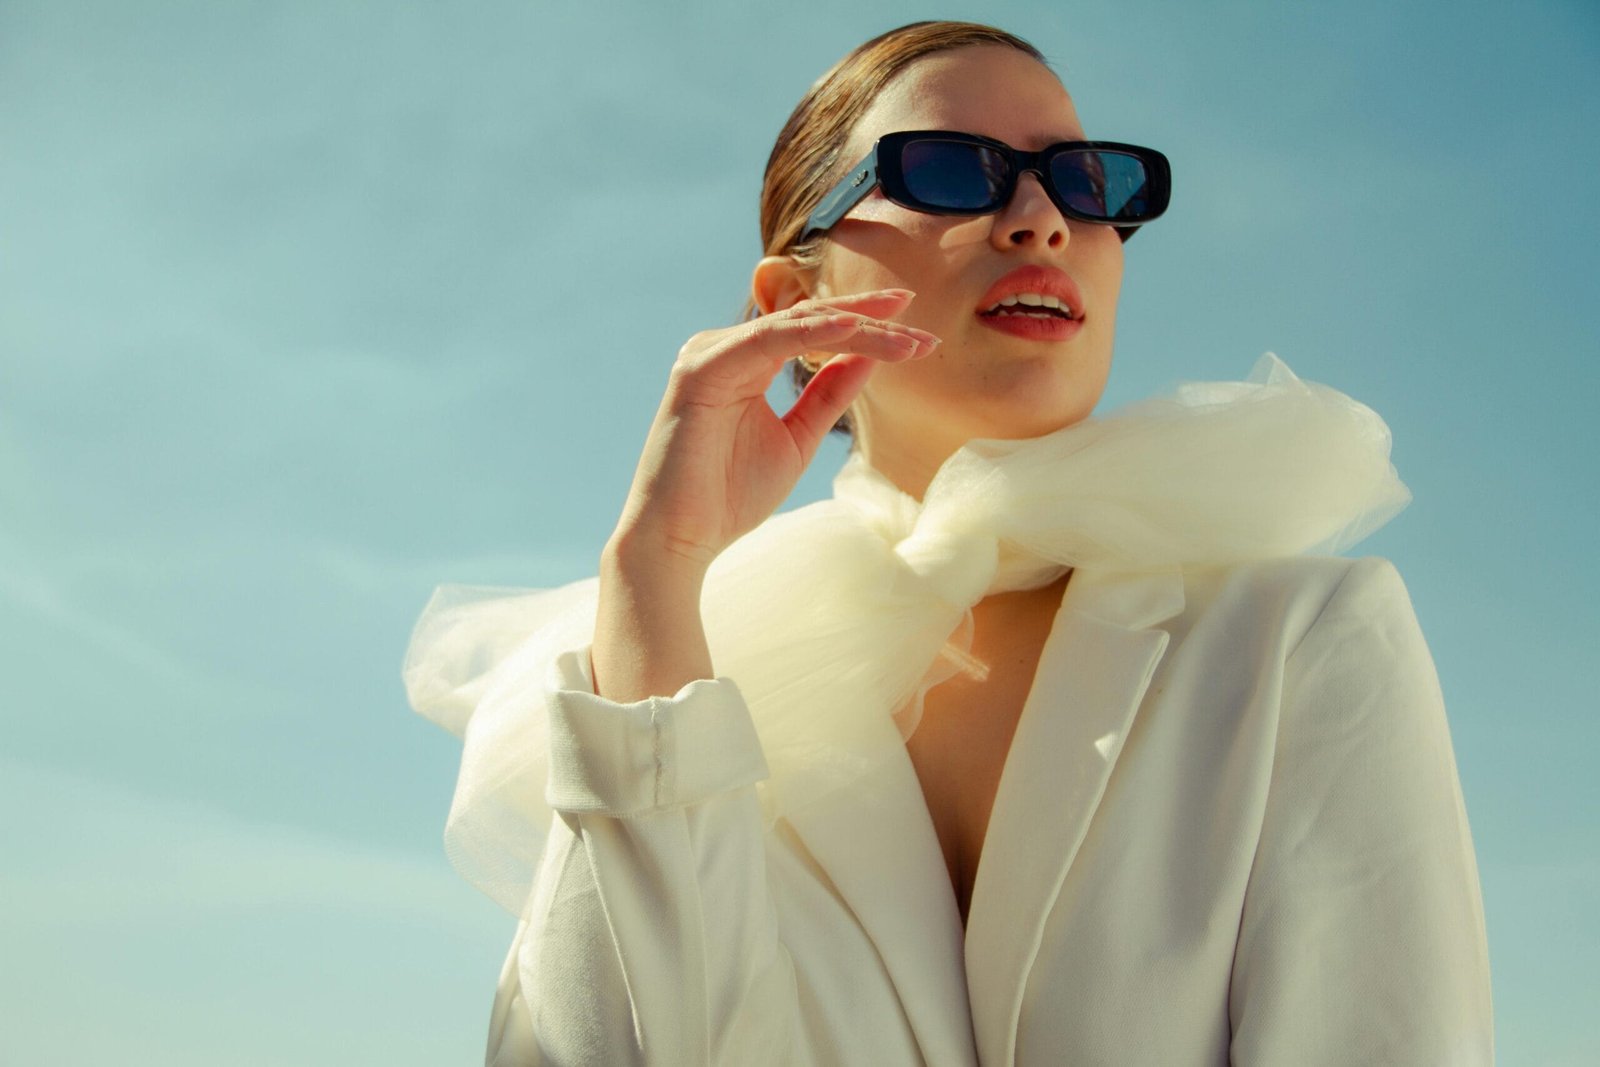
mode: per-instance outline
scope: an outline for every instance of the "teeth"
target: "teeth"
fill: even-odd
[[[1055,296],[1035,293],[1018,293],[1006,297],[986,310],[988,314],[1004,307],[1013,307],[1019,305],[1034,307],[1041,306],[1055,308],[1065,313],[1070,317],[1077,317],[1072,309]]]

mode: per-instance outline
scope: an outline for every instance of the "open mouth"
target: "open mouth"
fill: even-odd
[[[1072,316],[1062,310],[1046,306],[1035,306],[1017,305],[997,308],[990,311],[980,312],[980,317],[990,318],[1013,317],[1022,317],[1067,320],[1073,320]]]
[[[994,310],[977,313],[977,317],[989,328],[1018,338],[1040,341],[1065,341],[1077,335],[1083,327],[1083,319],[1073,317],[1064,311],[1049,307],[1035,306],[1019,307],[1007,306]]]

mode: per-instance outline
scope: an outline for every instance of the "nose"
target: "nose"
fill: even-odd
[[[1050,198],[1038,176],[1029,170],[1019,177],[1016,189],[1009,203],[997,214],[992,231],[992,241],[998,248],[1007,249],[1032,242],[1053,250],[1064,248],[1069,240],[1069,228],[1066,220]]]

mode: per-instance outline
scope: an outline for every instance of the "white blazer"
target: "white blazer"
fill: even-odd
[[[547,798],[558,813],[494,999],[488,1064],[989,1065],[1473,1065],[1493,1062],[1488,955],[1477,871],[1437,675],[1400,574],[1385,558],[1298,557],[1129,578],[1074,574],[1056,616],[1003,770],[965,929],[910,757],[867,786],[765,829],[754,786],[767,769],[735,679],[695,680],[674,696],[624,706],[595,697],[584,646],[551,663],[545,697],[552,753]]]

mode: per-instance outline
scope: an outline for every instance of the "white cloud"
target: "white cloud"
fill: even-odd
[[[336,909],[453,929],[466,936],[482,936],[497,911],[470,906],[475,893],[450,870],[441,851],[434,861],[324,836],[300,827],[242,820],[206,805],[154,799],[87,778],[6,760],[0,763],[0,838],[7,841],[6,870],[0,874],[1,928],[9,924],[68,926],[118,915],[142,924],[182,917],[185,922],[249,915],[272,909]]]

